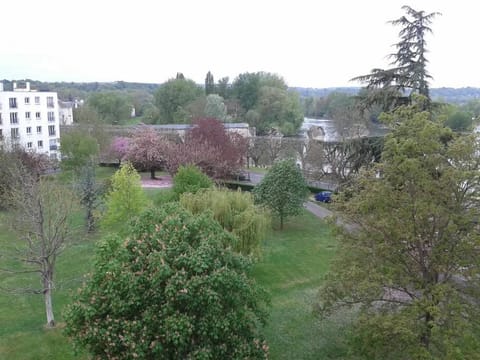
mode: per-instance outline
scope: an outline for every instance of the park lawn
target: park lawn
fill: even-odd
[[[275,230],[269,235],[264,244],[263,251],[263,259],[255,265],[253,275],[258,282],[271,293],[271,304],[269,321],[265,329],[265,333],[270,350],[271,359],[327,359],[342,358],[346,356],[342,333],[348,322],[348,316],[332,319],[327,322],[320,322],[313,313],[313,309],[322,279],[328,268],[335,251],[336,244],[331,227],[305,210],[301,216],[290,218],[285,224],[283,231]]]
[[[344,350],[339,324],[320,323],[312,311],[318,289],[335,249],[335,242],[329,226],[305,211],[301,216],[287,220],[284,231],[275,230],[270,233],[264,244],[263,258],[254,266],[253,277],[271,293],[271,305],[269,322],[264,330],[270,347],[271,359],[326,359],[341,358]],[[77,241],[66,250],[58,259],[56,279],[57,288],[53,296],[55,317],[59,325],[56,329],[50,330],[44,328],[45,319],[43,299],[41,295],[14,295],[0,292],[0,359],[88,359],[85,354],[75,355],[74,350],[62,331],[62,313],[71,300],[74,293],[82,283],[85,274],[92,270],[93,265],[96,237],[89,238],[79,235]],[[39,280],[35,277],[21,279],[1,276],[0,286],[5,287],[16,285],[38,284]],[[0,215],[0,249],[6,248],[11,241],[12,235]],[[147,191],[150,198],[162,190],[152,189]],[[4,260],[0,259],[0,265],[6,265]]]
[[[56,321],[58,325],[55,329],[44,329],[46,319],[42,294],[16,294],[0,291],[0,359],[74,359],[86,359],[86,356],[74,356],[73,348],[62,333],[62,312],[66,305],[71,302],[72,295],[82,283],[84,275],[92,270],[95,239],[79,235],[76,240],[59,257],[57,261],[55,280],[56,289],[53,294],[53,308]],[[31,287],[38,289],[40,282],[39,275],[35,274],[20,276],[7,276],[3,274],[0,278],[0,287],[5,288]],[[11,247],[13,234],[9,231],[5,221],[5,214],[0,214],[0,249],[4,250]],[[8,260],[0,258],[0,267],[9,267]],[[79,213],[75,222],[82,223],[81,218],[83,214]]]

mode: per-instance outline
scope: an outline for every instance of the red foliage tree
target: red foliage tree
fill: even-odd
[[[167,162],[168,147],[169,147],[168,141],[163,138],[152,128],[144,127],[136,132],[131,139],[125,159],[129,161],[137,168],[150,170],[151,175],[151,179],[155,179],[155,171],[164,168]]]
[[[170,148],[168,159],[168,169],[173,175],[180,165],[185,165],[189,164],[198,166],[206,174],[214,178],[227,178],[239,170],[243,165],[244,160],[247,148],[247,141],[241,135],[234,133],[230,134],[226,132],[223,124],[219,120],[207,118],[194,121],[192,129],[187,132],[184,143],[175,145]]]

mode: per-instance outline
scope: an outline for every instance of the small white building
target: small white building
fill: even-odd
[[[75,103],[71,101],[63,101],[59,100],[58,102],[59,106],[59,121],[61,125],[72,125],[73,123],[73,109],[75,105]]]
[[[9,145],[20,145],[26,150],[46,154],[52,159],[60,159],[60,154],[59,150],[60,142],[59,109],[57,92],[40,92],[30,89],[30,83],[26,82],[24,87],[18,87],[16,81],[13,84],[13,91],[4,91],[3,83],[0,83],[0,136],[5,143]]]

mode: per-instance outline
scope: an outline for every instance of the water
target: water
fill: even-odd
[[[336,132],[334,121],[329,119],[317,119],[309,118],[305,117],[301,127],[301,132],[304,137],[306,133],[312,126],[317,126],[322,128],[325,135],[323,141],[335,141],[338,137],[337,130]]]
[[[337,131],[334,120],[328,119],[317,119],[309,118],[305,117],[300,130],[300,136],[306,136],[306,132],[313,126],[321,127],[325,135],[324,136],[323,141],[336,141],[341,139]],[[386,127],[379,124],[370,124],[368,128],[364,130],[362,136],[383,136],[389,131]],[[480,131],[480,125],[479,128]]]

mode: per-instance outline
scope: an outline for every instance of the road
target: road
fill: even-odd
[[[304,205],[305,209],[317,217],[321,219],[325,219],[326,218],[335,215],[332,211],[320,205],[319,203],[311,201],[307,201]],[[249,183],[256,185],[261,181],[265,174],[253,173],[255,172],[249,172],[249,179],[250,179]],[[337,225],[345,227],[348,231],[352,231],[356,228],[354,225],[346,223],[339,218],[338,217],[336,221]],[[329,187],[324,186],[316,186],[320,188],[327,189]],[[320,184],[329,184],[327,183],[317,182]]]

